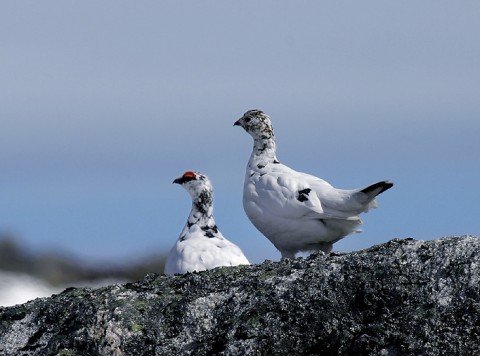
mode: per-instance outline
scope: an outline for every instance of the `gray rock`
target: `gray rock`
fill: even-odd
[[[362,251],[275,262],[266,261],[261,265],[219,269],[171,277],[148,274],[143,281],[97,289],[68,289],[61,294],[9,308],[0,308],[0,355],[287,355],[315,354],[336,355],[480,355],[480,239],[473,237],[450,237],[434,241],[396,240]]]

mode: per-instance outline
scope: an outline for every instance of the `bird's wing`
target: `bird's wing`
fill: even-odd
[[[252,177],[255,181],[255,185],[258,196],[257,204],[266,209],[270,212],[280,217],[291,218],[333,219],[348,220],[358,220],[358,205],[351,201],[352,191],[336,189],[327,182],[317,177],[304,173],[298,172],[282,164],[275,164],[267,174],[258,173]]]
[[[284,165],[280,164],[276,164],[271,167],[267,167],[263,170],[254,174],[250,178],[250,183],[245,188],[254,190],[251,195],[255,198],[255,202],[262,211],[267,211],[271,214],[278,217],[283,218],[297,219],[302,218],[320,219],[332,217],[330,213],[326,212],[318,196],[308,181],[307,176],[295,171]],[[332,189],[328,183],[324,182],[326,189]]]
[[[215,246],[214,250],[216,254],[220,256],[225,260],[226,264],[234,265],[245,264],[250,264],[248,260],[245,256],[240,248],[236,245],[227,239],[223,237],[223,236],[219,230],[219,238],[211,239],[211,243]]]

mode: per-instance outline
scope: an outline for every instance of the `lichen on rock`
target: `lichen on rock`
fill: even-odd
[[[58,295],[7,308],[0,308],[0,355],[237,355],[241,354],[262,355],[322,354],[327,355],[395,355],[480,354],[480,238],[466,236],[444,238],[436,241],[396,240],[364,250],[350,253],[335,253],[328,256],[315,255],[306,259],[284,260],[277,262],[267,261],[260,265],[219,268],[210,271],[174,276],[150,274],[138,282],[95,289],[71,288]]]

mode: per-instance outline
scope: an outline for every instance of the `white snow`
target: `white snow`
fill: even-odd
[[[40,280],[23,273],[0,271],[0,306],[12,306],[17,304],[21,304],[33,299],[43,297],[48,297],[53,294],[61,292],[64,288],[55,288]]]

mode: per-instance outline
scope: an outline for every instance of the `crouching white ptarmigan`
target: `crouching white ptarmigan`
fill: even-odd
[[[243,202],[245,212],[255,227],[267,237],[281,253],[283,258],[294,258],[296,253],[302,251],[322,251],[329,254],[334,243],[351,233],[358,232],[357,227],[362,223],[358,215],[376,206],[375,197],[393,186],[393,182],[387,181],[379,182],[365,188],[350,190],[337,189],[318,177],[296,171],[280,163],[276,157],[276,147],[274,133],[270,119],[266,114],[259,110],[249,110],[233,124],[243,127],[253,138],[255,144],[247,166],[244,185]]]
[[[192,198],[192,208],[186,224],[177,241],[169,253],[164,270],[165,274],[181,274],[189,272],[206,270],[221,266],[227,266],[248,265],[249,262],[239,247],[227,240],[221,233],[215,223],[213,216],[213,206],[212,187],[209,180],[206,176],[196,172],[185,172],[182,177],[175,179],[173,183],[180,184],[188,191]]]

